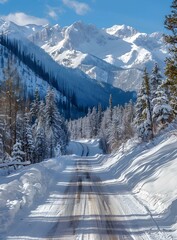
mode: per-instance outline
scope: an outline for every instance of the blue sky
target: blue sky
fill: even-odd
[[[29,24],[29,23],[44,24],[48,23],[53,24],[57,23],[62,26],[66,26],[71,24],[76,21],[82,21],[86,23],[93,24],[100,28],[123,24],[129,25],[142,32],[146,32],[148,33],[156,31],[164,32],[164,28],[163,23],[166,15],[170,13],[170,3],[173,1],[163,0],[0,0],[0,16],[4,18],[15,22],[20,25]]]

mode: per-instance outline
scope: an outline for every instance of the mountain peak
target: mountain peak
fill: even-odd
[[[75,22],[66,29],[69,29],[70,33],[71,31],[75,31],[84,32],[84,33],[88,31],[89,33],[94,32],[94,33],[98,31],[98,30],[95,25],[89,24],[87,24],[81,21],[76,21],[78,22]]]
[[[130,26],[124,25],[125,24],[121,25],[115,25],[109,28],[105,29],[105,30],[108,34],[116,36],[122,38],[126,38],[131,37],[136,34],[138,33],[138,31],[132,27]]]

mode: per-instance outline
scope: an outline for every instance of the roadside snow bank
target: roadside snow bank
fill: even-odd
[[[171,126],[162,133],[151,142],[147,143],[142,143],[137,139],[131,139],[120,147],[117,152],[104,159],[101,167],[96,167],[95,169],[98,173],[102,168],[103,172],[99,175],[104,179],[104,183],[112,181],[117,183],[117,188],[121,191],[129,191],[133,193],[135,197],[147,210],[159,227],[161,229],[165,231],[173,231],[174,239],[177,239],[177,133],[176,126]]]
[[[173,229],[177,231],[177,136],[173,135],[168,138],[170,139],[165,139],[157,145],[153,147],[146,153],[142,154],[141,158],[137,160],[136,167],[134,163],[131,169],[134,169],[134,173],[140,176],[139,182],[135,187],[133,191],[137,196],[149,209],[153,215],[156,215],[156,220],[160,225],[163,224],[163,226],[168,226],[168,227],[173,225]]]
[[[150,151],[146,153],[141,156],[143,163],[140,159],[136,159],[140,162],[137,164],[140,168],[144,168],[144,172],[149,171],[149,177],[144,179],[140,180],[134,190],[141,198],[146,201],[151,208],[151,210],[155,210],[159,213],[163,212],[172,205],[173,201],[177,199],[177,136],[171,136],[170,138],[160,143],[156,146],[150,149]],[[136,172],[137,167],[134,167]]]
[[[124,185],[124,189],[131,190],[139,201],[145,206],[159,226],[163,228],[171,228],[171,230],[175,230],[177,235],[177,131],[172,131],[167,133],[167,132],[158,137],[153,142],[141,144],[136,139],[134,144],[132,140],[128,142],[120,148],[116,155],[112,156],[111,164],[111,171],[118,180],[118,182]]]
[[[62,157],[59,159],[51,159],[38,164],[32,165],[17,171],[15,173],[5,177],[0,177],[0,233],[6,231],[7,227],[12,223],[14,218],[21,209],[28,208],[33,204],[33,202],[38,200],[44,197],[48,189],[51,185],[54,179],[56,173],[62,170],[66,157]]]

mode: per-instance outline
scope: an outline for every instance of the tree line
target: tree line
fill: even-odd
[[[42,161],[43,159],[61,155],[61,154],[65,154],[67,145],[69,140],[69,133],[64,119],[59,112],[54,89],[50,88],[48,90],[44,100],[41,100],[38,90],[36,88],[34,100],[32,102],[26,101],[21,94],[22,86],[20,77],[15,66],[9,61],[7,65],[3,70],[5,79],[2,83],[0,89],[0,159],[2,163],[11,163],[27,162],[36,163]]]

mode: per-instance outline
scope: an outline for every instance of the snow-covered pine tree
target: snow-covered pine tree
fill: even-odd
[[[38,128],[36,132],[35,143],[35,162],[40,162],[45,159],[46,155],[46,144],[45,142],[46,138],[45,133],[43,128]]]
[[[126,104],[123,110],[122,115],[122,130],[123,134],[122,139],[124,140],[131,139],[129,138],[133,137],[134,133],[133,123],[134,119],[134,106],[132,101],[131,101],[127,104]]]
[[[112,111],[112,121],[110,123],[108,134],[107,133],[108,137],[107,143],[109,146],[110,151],[112,151],[118,147],[123,141],[122,122],[122,113],[123,108],[121,107],[114,107]]]
[[[157,62],[154,66],[153,71],[152,69],[152,73],[150,77],[150,86],[151,94],[150,99],[153,100],[153,98],[157,97],[156,96],[156,92],[158,88],[162,83],[162,76],[160,72],[160,70],[157,64]]]
[[[15,144],[13,145],[12,156],[12,160],[14,163],[15,164],[17,162],[23,162],[24,160],[25,153],[22,151],[22,146],[21,141],[17,140]]]
[[[71,139],[76,139],[75,136],[75,123],[74,119],[73,122],[70,118],[70,122],[69,120],[68,125],[69,131],[71,135]]]
[[[137,97],[137,102],[135,108],[135,123],[139,137],[141,137],[143,141],[146,141],[152,139],[153,135],[152,118],[152,112],[150,100],[150,95],[151,95],[150,91],[149,76],[146,69],[145,68],[144,72],[142,84],[140,91]]]
[[[98,123],[98,133],[101,127],[102,118],[103,116],[101,103],[100,105],[99,103],[98,108],[98,114],[96,115],[98,115],[97,119]]]
[[[34,150],[34,156],[35,162],[41,162],[46,157],[46,143],[45,126],[45,103],[42,101],[40,101],[39,104],[37,116],[37,118],[35,122],[32,127],[33,136],[35,149]]]
[[[152,100],[153,106],[153,114],[152,116],[153,120],[154,132],[156,133],[161,129],[165,127],[168,123],[172,121],[173,117],[173,113],[172,108],[169,103],[169,100],[167,96],[163,87],[163,85],[160,85],[157,90],[156,93],[156,97]]]
[[[147,72],[146,67],[144,71],[144,76],[143,76],[145,84],[146,98],[146,110],[145,108],[146,113],[145,130],[145,132],[147,140],[149,140],[153,138],[153,130],[152,115],[151,98],[151,94],[150,81],[149,76]]]
[[[40,103],[40,98],[38,88],[36,88],[34,96],[34,99],[32,103],[31,104],[30,112],[32,117],[32,122],[33,122],[38,118]]]
[[[48,150],[48,156],[50,157],[54,157],[56,153],[56,148],[59,149],[59,146],[62,154],[65,152],[66,146],[68,142],[68,136],[66,136],[67,132],[67,128],[65,125],[64,121],[59,112],[56,104],[54,91],[50,89],[49,89],[46,96],[46,100],[45,117],[45,133],[47,138]]]
[[[87,139],[90,139],[92,137],[91,134],[91,110],[89,107],[87,115],[85,119],[85,125],[84,123],[85,127],[85,135]]]
[[[34,141],[32,133],[32,128],[30,124],[30,118],[29,113],[25,113],[24,120],[24,139],[23,141],[24,145],[24,150],[26,155],[25,159],[26,161],[30,161],[31,163],[35,163],[34,154]]]
[[[91,133],[90,134],[91,138],[93,138],[97,136],[98,130],[98,125],[97,112],[96,107],[93,107],[92,111],[90,115],[90,129]]]
[[[60,136],[60,140],[58,144],[58,147],[60,154],[66,154],[66,146],[68,145],[70,137],[70,135],[67,124],[64,118],[65,117],[62,117],[59,113],[60,119],[60,121],[59,122],[61,127]]]
[[[100,140],[100,145],[104,152],[106,153],[110,152],[109,145],[108,140],[109,142],[109,134],[112,123],[111,118],[110,109],[108,108],[104,113],[103,117],[102,118],[101,126],[99,134]]]
[[[110,95],[109,102],[109,109],[108,107],[110,116],[110,120],[112,123],[113,112],[113,108],[112,95]]]

